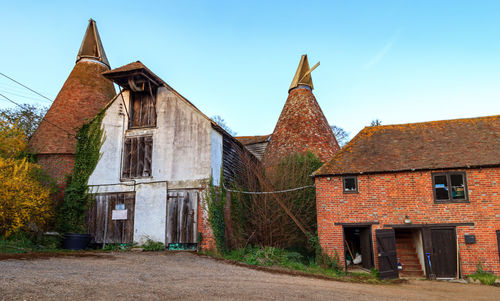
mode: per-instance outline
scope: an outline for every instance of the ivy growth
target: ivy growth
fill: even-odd
[[[70,232],[87,233],[86,213],[93,199],[88,192],[88,179],[95,168],[100,158],[100,151],[103,141],[103,131],[101,128],[101,123],[105,112],[105,108],[89,122],[82,126],[77,133],[76,137],[77,141],[73,174],[68,180],[67,187],[65,191],[64,202],[61,206],[58,213],[58,230],[61,232]]]
[[[213,186],[213,179],[210,180],[209,193],[207,202],[208,208],[208,218],[214,237],[218,253],[225,254],[227,250],[226,244],[225,229],[226,228],[224,216],[224,209],[226,201],[226,195],[225,190],[222,184],[223,180],[222,173],[221,174],[220,186]]]

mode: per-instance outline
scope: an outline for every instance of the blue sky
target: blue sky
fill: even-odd
[[[0,20],[2,39],[0,50],[0,71],[54,99],[72,69],[89,18],[95,18],[110,63],[114,68],[139,59],[209,116],[220,115],[238,135],[271,134],[287,97],[287,91],[302,54],[308,54],[310,64],[322,63],[312,74],[315,87],[314,93],[329,122],[345,129],[353,136],[376,118],[387,124],[482,116],[500,114],[500,1],[394,1],[98,1],[1,1]],[[0,92],[17,101],[43,105],[48,103],[5,79],[0,77]],[[0,106],[11,106],[1,99]]]

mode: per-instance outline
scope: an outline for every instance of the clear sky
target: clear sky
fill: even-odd
[[[500,1],[253,1],[0,1],[0,25],[2,36],[0,44],[0,71],[52,98],[56,96],[73,67],[89,18],[95,19],[110,63],[115,68],[139,59],[152,70],[209,116],[220,115],[238,135],[255,135],[272,133],[287,96],[287,91],[302,54],[307,54],[311,65],[320,60],[321,64],[312,74],[315,87],[314,93],[329,122],[345,129],[353,136],[376,118],[387,124],[482,116],[500,114]],[[0,77],[0,92],[16,101],[44,105],[49,103]],[[0,107],[10,106],[5,101],[0,100]]]

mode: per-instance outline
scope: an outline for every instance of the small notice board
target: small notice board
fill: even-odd
[[[126,209],[122,210],[112,210],[112,220],[127,220],[127,216],[128,210]]]

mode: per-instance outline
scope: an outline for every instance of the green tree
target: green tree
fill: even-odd
[[[0,120],[12,124],[16,124],[23,131],[25,136],[29,139],[33,134],[38,127],[48,109],[47,107],[39,107],[29,104],[22,104],[21,107],[8,108],[0,109]]]

